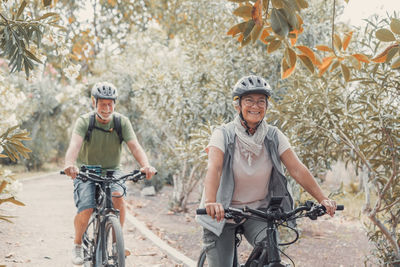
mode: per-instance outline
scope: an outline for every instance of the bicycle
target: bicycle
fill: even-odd
[[[80,171],[76,178],[80,179],[84,182],[91,181],[95,182],[96,194],[96,207],[94,208],[87,227],[82,238],[82,244],[84,259],[84,267],[97,267],[101,266],[114,267],[125,267],[125,250],[122,229],[119,218],[119,210],[113,208],[112,197],[120,197],[124,196],[112,196],[111,187],[112,183],[120,183],[126,180],[137,182],[144,179],[147,175],[137,170],[115,179],[113,170],[107,170],[105,176],[101,176],[101,166],[82,166]],[[65,174],[65,171],[60,171],[60,174]]]
[[[232,219],[238,224],[245,219],[252,219],[266,222],[266,237],[256,244],[245,263],[237,266],[237,249],[242,239],[243,230],[240,226],[235,229],[235,246],[233,266],[248,267],[289,267],[290,265],[283,265],[281,258],[281,253],[287,257],[295,267],[295,265],[291,258],[280,250],[278,246],[284,246],[294,244],[299,238],[299,234],[296,229],[287,225],[287,222],[297,220],[295,219],[306,217],[315,220],[320,216],[326,215],[326,210],[324,206],[315,204],[311,201],[306,201],[306,203],[288,212],[284,212],[280,206],[283,197],[272,197],[270,204],[266,211],[253,209],[246,207],[241,209],[235,208],[229,208],[225,209],[225,219]],[[278,226],[282,226],[287,227],[293,231],[296,236],[294,240],[286,243],[277,243],[277,230]],[[206,252],[203,250],[197,262],[198,267],[204,266],[206,259]],[[195,214],[202,215],[207,214],[205,209],[197,209]],[[344,210],[344,205],[337,205],[337,210]]]

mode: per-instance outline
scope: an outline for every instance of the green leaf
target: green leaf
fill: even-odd
[[[249,19],[252,18],[252,7],[250,6],[244,5],[246,6],[241,6],[234,10],[233,13],[235,15],[241,17],[245,19]]]
[[[298,56],[302,62],[311,73],[312,74],[314,74],[314,66],[312,62],[308,56],[304,55],[298,55]]]
[[[343,64],[341,64],[341,68],[342,74],[346,82],[349,82],[350,78],[350,72],[347,66]]]
[[[16,19],[18,19],[23,12],[27,4],[28,3],[24,0],[23,0],[21,4],[17,13]]]
[[[377,39],[378,39],[383,42],[392,42],[396,40],[395,36],[393,34],[390,30],[386,29],[379,29],[375,34]]]
[[[49,0],[43,0],[43,4],[45,8],[46,7],[52,4],[50,3],[53,1]]]
[[[396,34],[400,34],[400,20],[395,18],[394,17],[391,21],[390,26],[392,32]]]
[[[271,53],[280,48],[282,43],[280,40],[272,40],[268,45],[267,52],[270,53]]]
[[[259,38],[261,34],[263,27],[264,26],[260,26],[256,24],[253,28],[252,32],[251,33],[251,37],[252,43],[255,43]]]
[[[296,4],[302,9],[308,8],[309,5],[308,4],[306,0],[296,0]]]
[[[396,47],[392,47],[388,52],[385,62],[388,63],[391,61],[394,56],[398,53],[399,49],[399,48],[397,45]]]
[[[282,10],[273,8],[271,12],[271,26],[274,32],[279,35],[283,37],[285,37],[288,35],[289,31],[289,26],[287,21],[283,14],[283,12]]]
[[[25,206],[25,204],[17,200],[13,197],[10,197],[6,199],[0,199],[0,204],[7,202],[10,202],[16,205],[21,206]]]
[[[246,30],[245,30],[243,34],[244,38],[244,40],[248,38],[253,29],[255,25],[255,22],[253,20],[249,20],[251,21],[248,21]]]
[[[38,18],[37,20],[42,20],[47,18],[53,16],[59,17],[59,14],[54,12],[51,12],[47,13]]]
[[[26,75],[26,77],[29,77],[29,72],[30,68],[27,57],[24,56],[24,67]]]
[[[33,60],[35,60],[37,62],[42,64],[42,62],[33,54],[28,50],[26,49],[24,50],[26,55]]]
[[[1,185],[0,186],[0,195],[2,193],[7,184],[7,182],[6,181],[2,181]],[[1,153],[0,155],[2,155]]]
[[[6,218],[15,218],[15,216],[10,216],[0,215],[0,220],[2,220],[6,221],[10,223],[14,223],[10,220]]]
[[[400,57],[397,57],[391,65],[392,68],[395,69],[396,69],[400,67]]]

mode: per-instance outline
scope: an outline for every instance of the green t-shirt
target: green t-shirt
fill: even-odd
[[[85,165],[101,165],[103,170],[106,169],[119,169],[122,146],[117,133],[115,130],[111,132],[104,132],[95,128],[94,128],[91,135],[90,142],[84,140],[83,144],[78,155],[77,162],[78,166]],[[136,136],[131,123],[127,117],[115,112],[113,115],[118,114],[121,118],[122,138],[126,142],[136,139]],[[88,129],[89,123],[89,118],[92,112],[80,116],[76,122],[73,132],[84,138]],[[115,127],[113,119],[107,124],[101,124],[95,118],[95,126],[108,130]]]

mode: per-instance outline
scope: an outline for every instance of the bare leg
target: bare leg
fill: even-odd
[[[124,225],[126,209],[126,204],[123,197],[119,198],[114,197],[112,198],[113,202],[114,208],[119,210],[120,212],[120,221],[122,227]],[[116,192],[115,195],[120,195],[120,193]],[[114,196],[114,193],[113,194]]]
[[[75,232],[75,236],[74,243],[80,245],[82,242],[82,237],[84,232],[85,232],[88,222],[93,211],[93,209],[87,209],[82,211],[76,215],[74,220]]]

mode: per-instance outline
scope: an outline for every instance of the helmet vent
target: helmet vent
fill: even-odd
[[[251,85],[254,85],[253,81],[251,80],[253,79],[249,79],[249,83],[250,81]]]

